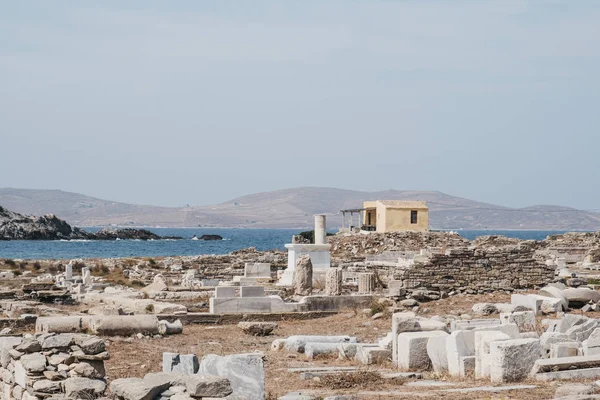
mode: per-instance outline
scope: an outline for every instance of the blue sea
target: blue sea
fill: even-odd
[[[301,230],[295,229],[231,229],[185,228],[181,229],[171,228],[150,228],[151,231],[161,236],[182,236],[185,240],[168,240],[146,241],[128,240],[106,241],[0,241],[0,258],[23,259],[62,259],[85,258],[112,258],[142,256],[148,257],[165,256],[184,256],[208,254],[225,254],[235,250],[251,247],[255,247],[259,250],[284,249],[284,244],[290,243],[292,235],[296,234]],[[564,233],[563,231],[487,231],[461,230],[457,232],[465,238],[470,239],[485,235],[502,235],[522,239],[542,240],[551,234]],[[200,236],[204,234],[218,234],[225,240],[215,241],[189,240],[193,235]],[[84,228],[89,231],[94,231],[98,228]]]

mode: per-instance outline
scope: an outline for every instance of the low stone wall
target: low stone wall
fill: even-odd
[[[97,337],[88,335],[64,334],[44,334],[32,336],[8,336],[0,337],[0,399],[35,400],[50,397],[55,397],[79,399],[95,398],[101,396],[106,390],[104,361],[109,358],[104,341]]]
[[[413,265],[404,269],[398,269],[393,272],[393,279],[401,280],[406,289],[424,288],[430,290],[450,292],[455,291],[469,291],[478,293],[487,291],[531,288],[537,286],[543,286],[553,281],[556,267],[546,265],[543,259],[537,258],[535,252],[532,248],[521,245],[507,248],[475,249],[462,248],[449,250],[444,254],[432,254],[427,261],[417,262]]]

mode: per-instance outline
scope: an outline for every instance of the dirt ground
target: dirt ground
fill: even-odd
[[[505,391],[496,393],[487,392],[453,393],[441,392],[437,390],[490,385],[489,380],[477,381],[471,377],[460,380],[447,377],[435,377],[426,372],[423,379],[441,379],[456,385],[449,387],[409,387],[404,385],[411,380],[385,381],[372,374],[367,374],[352,387],[343,389],[330,387],[330,382],[315,380],[301,380],[299,374],[287,372],[288,368],[319,366],[361,366],[356,361],[342,361],[332,358],[327,359],[309,360],[303,355],[282,351],[276,352],[269,350],[273,340],[299,334],[323,334],[330,335],[343,334],[357,336],[362,343],[374,342],[391,330],[391,320],[389,315],[381,319],[374,320],[360,312],[350,312],[330,317],[305,321],[282,321],[272,335],[267,337],[254,337],[245,335],[236,325],[186,325],[183,334],[158,339],[108,338],[111,359],[106,362],[108,380],[124,377],[140,377],[149,372],[159,372],[162,367],[162,352],[195,353],[199,358],[207,354],[227,355],[237,353],[264,352],[267,398],[274,399],[290,391],[305,391],[314,395],[355,394],[361,399],[437,398],[448,399],[544,399],[553,398],[556,386],[552,383],[526,382],[519,383],[536,385],[535,389]],[[509,296],[502,294],[455,297],[421,305],[428,316],[441,315],[453,312],[467,313],[475,302],[498,302],[508,300]],[[363,371],[384,370],[393,371],[391,363],[387,365],[362,366]]]

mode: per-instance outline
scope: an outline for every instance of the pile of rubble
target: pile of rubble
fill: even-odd
[[[359,261],[364,261],[366,255],[371,254],[378,254],[388,251],[419,251],[426,248],[438,248],[443,249],[468,246],[470,242],[454,232],[395,232],[386,234],[372,233],[366,235],[360,234],[340,234],[333,236],[327,238],[331,246],[331,253],[332,259],[338,262]]]
[[[0,379],[3,384],[2,398],[6,399],[27,400],[35,400],[61,394],[68,398],[93,398],[102,395],[106,389],[104,361],[110,358],[104,341],[97,337],[83,334],[38,334],[34,335],[0,337]]]

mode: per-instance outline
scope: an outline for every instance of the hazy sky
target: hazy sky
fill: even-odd
[[[365,190],[406,189],[438,190],[472,199],[510,206],[558,204],[587,209],[600,209],[600,0],[511,1],[503,0],[270,1],[32,1],[3,1],[0,8],[0,187],[61,189],[113,200],[157,205],[212,204],[244,194],[300,186],[326,186]]]

